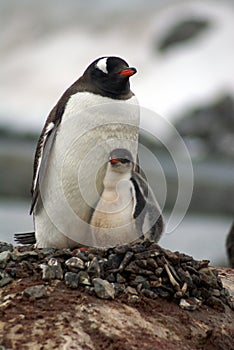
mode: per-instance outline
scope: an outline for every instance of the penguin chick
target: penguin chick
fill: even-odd
[[[146,180],[138,173],[134,171],[134,164],[132,154],[126,149],[116,149],[111,152],[106,171],[103,183],[104,187],[103,191],[94,211],[90,221],[94,246],[109,247],[121,244],[125,244],[136,240],[140,238],[153,240],[157,242],[162,234],[163,228],[163,222],[161,210]]]

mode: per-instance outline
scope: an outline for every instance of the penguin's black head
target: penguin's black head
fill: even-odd
[[[130,89],[129,77],[136,73],[136,69],[128,65],[126,61],[118,57],[113,57],[102,57],[96,60],[88,67],[84,73],[83,77],[89,82],[89,86],[93,86],[92,92],[117,99],[126,99],[130,98],[133,94]]]
[[[133,166],[133,159],[131,154],[127,149],[123,149],[119,148],[120,149],[114,149],[114,150],[110,152],[109,161],[110,164],[112,168],[123,168],[121,169],[128,168],[132,168]]]

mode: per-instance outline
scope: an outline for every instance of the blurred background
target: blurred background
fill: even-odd
[[[194,169],[194,190],[188,212],[178,227],[172,232],[165,234],[160,243],[163,247],[187,253],[198,259],[210,259],[212,264],[226,265],[225,239],[234,217],[234,45],[234,1],[199,0],[131,0],[127,1],[87,0],[52,1],[12,0],[0,0],[0,196],[0,241],[13,242],[13,232],[31,231],[33,227],[32,219],[29,215],[32,166],[37,139],[49,112],[67,87],[79,77],[90,63],[99,56],[114,55],[122,57],[132,66],[137,67],[138,74],[131,79],[131,85],[142,106],[148,108],[172,123],[183,138],[188,148]],[[175,203],[178,188],[177,167],[164,144],[160,143],[153,133],[158,133],[157,125],[144,117],[141,121],[142,130],[140,141],[155,154],[164,172],[167,187],[166,200],[164,210],[165,216],[169,217]],[[152,166],[152,159],[142,157],[153,187],[161,200],[163,186],[157,180],[157,167]],[[164,124],[159,131],[173,148],[173,138]]]

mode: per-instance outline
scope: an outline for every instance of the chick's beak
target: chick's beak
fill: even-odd
[[[112,165],[115,164],[119,163],[121,161],[117,158],[110,158],[109,161]]]
[[[129,77],[133,75],[137,72],[136,68],[132,67],[127,67],[129,68],[124,69],[119,72],[120,75],[127,77]]]

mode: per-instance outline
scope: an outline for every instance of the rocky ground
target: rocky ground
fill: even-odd
[[[129,246],[124,246],[106,250],[77,250],[33,249],[33,247],[14,247],[4,243],[0,244],[0,290],[1,296],[0,319],[0,343],[3,349],[123,349],[212,349],[233,349],[234,327],[233,297],[234,287],[234,269],[221,269],[210,267],[208,261],[196,261],[191,257],[177,252],[173,253],[150,241]]]

